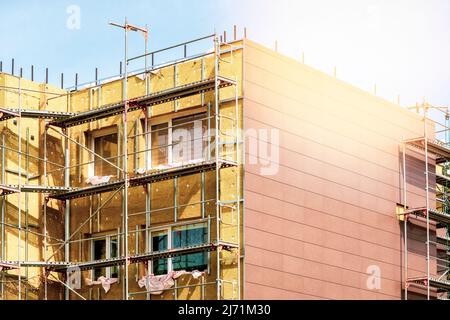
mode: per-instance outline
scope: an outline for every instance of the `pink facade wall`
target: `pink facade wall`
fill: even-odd
[[[403,224],[398,221],[395,206],[403,201],[401,140],[423,135],[423,122],[418,116],[398,106],[246,40],[244,56],[244,127],[248,136],[256,133],[257,141],[263,143],[257,151],[252,143],[255,139],[246,139],[244,190],[245,204],[245,299],[401,299],[403,283]],[[409,207],[424,206],[424,162],[420,155],[411,150],[407,153],[408,201]],[[409,244],[411,250],[409,268],[410,276],[424,275],[425,261],[423,255],[425,234],[421,228],[409,228],[413,237]],[[368,269],[372,266],[379,268],[381,275],[380,287],[373,289],[366,284],[369,278]],[[279,131],[279,141],[270,138],[271,129]],[[270,153],[272,143],[279,152],[278,160]],[[278,169],[270,174],[262,173],[271,164]],[[259,129],[268,131],[268,137],[264,136]],[[268,155],[260,151],[265,148],[269,150]]]

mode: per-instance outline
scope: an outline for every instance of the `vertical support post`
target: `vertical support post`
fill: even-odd
[[[207,144],[207,160],[210,160],[211,158],[211,102],[208,102],[207,109],[207,136],[208,134],[207,139],[208,139]]]
[[[428,160],[428,150],[427,117],[427,110],[425,105],[424,107],[424,134],[425,140],[424,144],[425,152],[425,171],[426,191],[425,189],[426,195],[425,199],[426,201],[426,236],[427,240],[426,245],[426,253],[427,275],[427,300],[430,300],[430,226],[429,209],[430,211],[429,202],[429,183]]]
[[[121,233],[120,226],[118,226],[117,229],[117,240],[118,256],[122,256],[121,243]],[[118,282],[120,285],[121,277],[121,271],[119,266],[118,271]]]
[[[139,130],[138,132],[139,126],[139,119],[136,119],[134,125],[135,126],[134,129],[134,170],[135,174],[137,173],[139,166],[139,160],[140,156],[139,149]]]
[[[177,87],[178,83],[178,65],[176,64],[174,64],[174,87]],[[179,101],[180,100],[176,99],[174,101],[174,111],[176,112],[178,111]]]
[[[44,196],[43,207],[43,222],[44,244],[44,251],[43,255],[44,257],[44,261],[47,261],[47,208],[48,198]],[[47,175],[47,124],[45,124],[44,127],[44,171],[44,186],[47,187],[47,180],[48,182]],[[44,268],[44,300],[48,300],[48,285],[46,273]]]
[[[237,251],[237,281],[238,297],[239,301],[241,297],[241,271],[240,273],[241,265],[241,260],[240,223],[240,171],[240,150],[239,146],[240,140],[240,130],[239,111],[238,88],[238,83],[236,75],[235,90],[235,117],[234,117],[236,129],[236,183],[236,188],[237,222],[237,242],[238,246]]]
[[[29,201],[29,194],[25,192],[25,261],[28,261],[28,251],[29,231],[29,207],[28,209]],[[26,168],[25,172],[26,176],[25,181],[28,186],[29,183],[29,163],[30,157],[29,159],[30,149],[29,143],[30,135],[30,131],[28,127],[26,129],[26,155],[25,168]],[[28,300],[28,289],[29,288],[25,287],[25,300]],[[26,279],[28,279],[29,274],[29,270],[26,266],[25,273]]]
[[[216,244],[218,245],[220,240],[220,160],[219,156],[220,152],[219,147],[219,133],[220,135],[219,126],[219,89],[218,85],[220,50],[219,39],[218,41],[217,35],[214,36],[215,58],[215,70],[214,74],[215,80],[215,87],[214,91],[215,95],[215,158],[216,166],[215,170],[216,174]],[[221,296],[220,262],[220,247],[218,246],[216,252],[216,267],[217,271],[216,280],[216,290],[217,300],[220,300]]]
[[[6,196],[2,196],[4,197],[1,197],[1,237],[2,241],[1,248],[1,259],[5,261],[5,251],[6,247],[5,236],[5,212],[6,200]],[[2,147],[1,170],[1,182],[3,186],[5,183],[5,169],[6,159],[5,150],[6,152],[5,145],[6,141],[5,140],[5,136],[4,132],[1,133],[2,141]],[[0,293],[1,291],[2,300],[4,300],[4,286],[3,277],[2,275],[1,287],[0,285],[1,290]]]
[[[65,262],[69,262],[70,258],[70,241],[69,243],[70,235],[70,200],[65,200],[64,203],[65,207],[65,211],[64,215],[65,219],[65,229],[64,236],[66,243],[64,249]],[[65,140],[65,150],[64,154],[65,160],[65,166],[64,175],[65,187],[70,187],[70,157],[69,140],[68,138],[69,134],[66,128],[62,130],[66,137]],[[67,96],[67,111],[70,112],[71,110],[71,102],[70,93]],[[69,301],[70,295],[69,287],[65,285],[65,299]],[[78,74],[76,74],[76,88],[78,85]],[[68,273],[66,273],[66,279],[68,279]]]
[[[208,213],[207,230],[208,231],[207,238],[208,244],[211,244],[211,215],[209,214]],[[207,254],[208,257],[207,270],[208,275],[212,274],[211,273],[211,266],[210,268],[211,260],[211,251],[208,251]]]
[[[205,173],[203,170],[201,173],[201,211],[202,219],[206,218],[205,217]]]
[[[70,200],[65,200],[65,215],[64,213],[65,219],[65,239],[66,243],[64,247],[65,254],[64,255],[66,263],[70,261],[70,241],[69,243],[70,235]],[[68,134],[69,134],[67,129],[62,129],[65,136],[65,153],[64,151],[65,163],[64,186],[69,188],[70,184],[70,155]],[[66,300],[69,300],[70,294],[69,287],[65,285],[65,294]],[[66,279],[68,279],[69,273],[66,273]]]
[[[128,21],[125,17],[125,36],[124,65],[123,93],[124,106],[123,123],[123,176],[124,180],[123,199],[123,208],[124,214],[123,218],[124,222],[123,224],[125,257],[124,276],[125,277],[124,282],[125,300],[129,300],[128,273],[129,269],[128,252],[128,192],[127,155],[128,151],[127,126],[127,118],[128,104],[127,93],[128,63]]]
[[[21,108],[22,110],[21,99],[22,99],[21,92],[21,77],[18,80],[18,95],[19,93],[18,102],[19,100],[18,107],[19,111],[18,112],[19,116],[18,123],[18,191],[19,189],[18,196],[18,258],[19,264],[18,262],[19,267],[18,272],[18,300],[21,300],[22,297],[21,292],[22,287],[21,284],[22,281],[21,276],[22,271],[21,266],[21,248],[22,242],[21,244],[22,218],[21,189],[21,177],[22,171],[21,173],[22,159],[22,132],[21,134],[22,127]]]
[[[406,144],[402,138],[403,143],[402,146],[403,168],[403,191],[404,213],[404,217],[403,215],[404,223],[404,287],[405,285],[404,292],[404,297],[406,301],[408,298],[408,245],[407,226],[408,220],[407,222],[408,217],[405,213],[407,209],[407,195],[406,164]]]
[[[202,58],[201,61],[201,80],[203,81],[205,78],[205,58]],[[201,94],[201,105],[203,106],[205,103],[205,94],[203,91]]]
[[[136,225],[135,228],[135,255],[138,255],[139,253],[139,225]],[[135,277],[136,283],[139,279],[139,264],[135,264]]]
[[[178,214],[178,208],[177,197],[178,191],[177,193],[178,185],[178,178],[176,177],[175,176],[173,180],[174,186],[174,218],[174,222],[177,222]]]
[[[147,184],[146,193],[146,221],[145,242],[145,248],[146,253],[150,252],[152,250],[151,245],[151,234],[150,230],[151,222],[151,184]],[[145,271],[147,285],[146,288],[149,288],[149,280],[148,276],[150,273],[150,266],[149,264],[153,262],[149,260],[145,266],[146,270],[146,273]],[[150,293],[147,292],[146,296],[146,300],[150,300]]]
[[[145,55],[144,62],[145,66],[145,71],[144,76],[145,74],[145,79],[146,95],[150,94],[149,93],[149,84],[147,71],[148,69],[148,27],[149,26],[145,25],[145,29],[146,31],[144,35],[145,39]],[[147,112],[146,108],[145,111],[146,112]]]
[[[147,253],[151,251],[149,239],[151,234],[149,229],[151,225],[151,184],[146,184],[145,193],[146,213],[145,236],[145,252]],[[144,152],[145,160],[145,165],[146,171],[150,169],[151,165],[151,157],[149,157],[149,150],[148,115],[149,111],[146,107],[144,110],[145,115],[144,120],[144,126],[145,148],[145,154]],[[150,265],[151,261],[144,265],[146,269],[145,273],[147,285],[146,288],[149,288],[148,280],[148,276],[150,273]],[[150,300],[150,293],[146,292],[146,300]],[[147,87],[147,94],[148,92],[148,85]],[[147,80],[147,74],[146,77]]]

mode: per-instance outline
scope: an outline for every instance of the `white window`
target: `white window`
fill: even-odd
[[[147,136],[149,143],[148,159],[147,168],[157,168],[162,166],[171,165],[184,164],[193,160],[201,160],[206,159],[207,151],[207,116],[205,112],[198,114],[172,119],[167,122],[154,125],[148,128],[151,133]]]
[[[206,224],[202,223],[198,224],[195,224],[164,229],[153,231],[150,239],[152,251],[163,251],[171,249],[191,247],[190,246],[205,244],[207,241],[207,229]],[[200,252],[198,253],[194,253],[168,258],[153,260],[152,267],[152,273],[155,275],[159,275],[166,274],[171,271],[183,270],[190,271],[197,270],[202,271],[206,270],[208,261],[206,252]]]
[[[102,129],[89,133],[87,138],[89,149],[113,164],[117,166],[118,160],[118,132],[116,127],[112,127],[108,128]],[[94,176],[98,176],[117,175],[117,168],[91,153],[89,154],[90,162],[88,173],[89,177]]]
[[[172,120],[172,163],[182,163],[194,160],[205,159],[207,127],[206,113],[193,115]]]
[[[167,165],[169,161],[169,144],[168,123],[163,123],[161,124],[155,125],[151,127],[151,132],[152,130],[151,137],[151,168],[155,168],[162,165]]]
[[[107,236],[102,239],[95,239],[91,240],[91,250],[92,260],[101,260],[114,258],[118,257],[118,243],[117,236]],[[92,271],[92,279],[96,281],[99,277],[103,276],[107,278],[118,278],[118,266],[114,266],[112,267],[94,268]]]

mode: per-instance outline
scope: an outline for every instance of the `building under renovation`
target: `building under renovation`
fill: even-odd
[[[213,35],[135,57],[127,58],[118,76],[63,89],[6,73],[0,73],[0,198],[1,218],[0,295],[2,299],[38,300],[108,300],[113,299],[156,300],[193,299],[447,299],[449,287],[449,203],[447,170],[450,156],[447,140],[448,109],[423,103],[410,110],[359,89],[247,39],[237,39],[235,32],[233,41]],[[174,49],[180,56],[160,62],[160,54]],[[140,60],[145,68],[130,72],[127,63]],[[200,42],[213,49],[194,52]],[[140,30],[125,24],[126,31]]]

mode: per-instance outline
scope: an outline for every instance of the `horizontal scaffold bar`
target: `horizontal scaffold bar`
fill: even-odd
[[[2,121],[17,117],[27,118],[46,119],[61,119],[68,118],[75,115],[75,113],[63,112],[44,110],[28,110],[10,109],[0,108],[0,121]]]
[[[429,217],[429,219],[434,221],[438,223],[438,227],[444,227],[450,224],[450,214],[440,211],[434,209],[420,208],[414,208],[416,209],[412,209],[405,211],[404,215],[405,214],[409,217],[413,216],[423,218],[427,218],[427,214]]]
[[[429,153],[436,155],[436,163],[441,163],[450,161],[450,148],[443,144],[433,140],[427,139],[427,149]],[[404,143],[411,146],[421,150],[425,150],[425,137],[420,138],[405,140]]]
[[[168,258],[201,252],[220,250],[230,250],[239,248],[238,244],[224,241],[219,241],[217,242],[207,243],[172,249],[162,251],[158,251],[135,255],[129,256],[128,259],[125,257],[121,257],[83,262],[61,262],[27,261],[0,261],[0,266],[3,266],[3,270],[19,269],[21,267],[43,267],[53,271],[64,272],[68,269],[72,269],[87,270],[99,267],[106,267],[125,264],[126,260],[129,263],[137,263],[155,260],[157,259]]]
[[[0,185],[0,196],[3,196],[11,194],[20,192],[35,193],[54,194],[63,192],[67,192],[71,190],[73,190],[73,188],[53,186],[30,185],[23,185],[19,187],[20,186],[14,185]]]
[[[409,278],[407,282],[411,284],[412,283],[417,284],[423,286],[427,286],[428,282],[430,286],[431,287],[435,288],[442,292],[446,292],[450,291],[450,280],[431,277],[428,280],[427,277],[419,277],[415,278]]]
[[[189,175],[205,171],[210,171],[216,169],[216,162],[212,160],[210,161],[204,161],[192,164],[183,165],[161,170],[151,171],[145,174],[139,175],[129,178],[128,182],[130,187],[142,186],[147,184],[165,180],[172,179],[176,177]],[[65,192],[51,194],[49,198],[61,200],[67,200],[89,196],[94,194],[98,194],[113,191],[120,188],[125,184],[124,180],[120,180],[114,182],[99,184],[98,185],[75,189]],[[238,165],[235,162],[222,160],[219,163],[219,169]]]
[[[128,111],[133,111],[187,97],[205,92],[214,90],[216,85],[216,80],[213,78],[179,86],[132,99],[128,100]],[[118,103],[106,105],[93,110],[80,112],[70,117],[54,120],[50,124],[57,127],[66,128],[101,119],[121,114],[124,112],[125,106],[124,102],[120,102]],[[222,77],[218,77],[218,82],[217,84],[219,89],[234,85],[237,83],[233,80]]]

